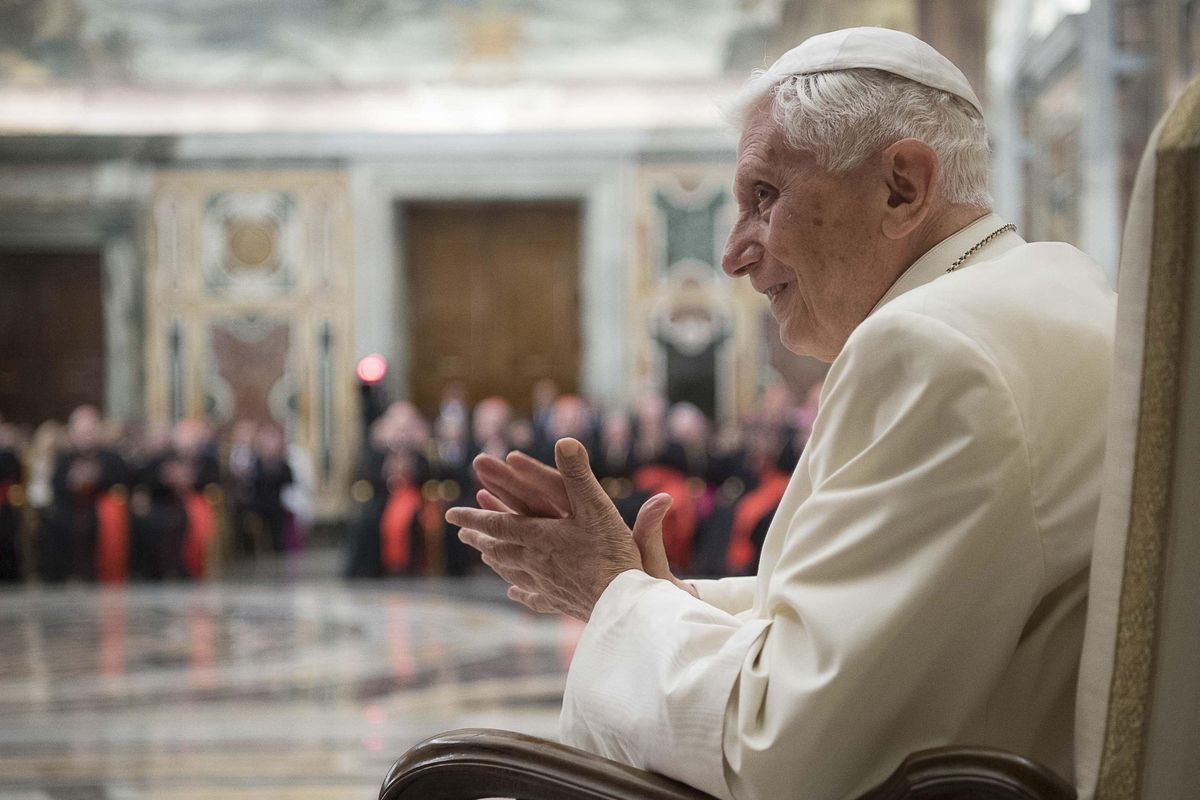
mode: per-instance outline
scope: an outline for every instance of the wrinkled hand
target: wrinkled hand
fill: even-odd
[[[534,517],[487,509],[451,508],[446,515],[447,522],[461,527],[460,539],[481,552],[484,562],[511,585],[507,596],[539,612],[559,612],[586,621],[605,587],[623,571],[642,568],[642,559],[632,537],[612,503],[591,473],[585,449],[574,439],[563,439],[556,444],[555,455],[570,513],[564,517]]]
[[[503,461],[487,455],[480,455],[474,460],[475,474],[484,488],[476,494],[481,508],[493,511],[514,513],[531,517],[561,518],[571,515],[571,502],[563,477],[558,471],[520,452],[512,452]],[[679,588],[695,596],[696,592],[691,585],[678,580],[670,571],[663,543],[662,522],[672,503],[671,495],[663,493],[650,498],[639,510],[631,533],[639,551],[643,569],[653,577],[670,581]],[[605,498],[605,507],[612,507],[611,501]],[[594,485],[595,480],[588,470],[588,477]]]

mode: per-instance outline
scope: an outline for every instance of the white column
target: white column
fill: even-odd
[[[1108,273],[1111,285],[1115,286],[1122,222],[1120,211],[1120,116],[1116,104],[1115,54],[1111,0],[1092,0],[1090,10],[1085,14],[1081,49],[1084,100],[1080,139],[1080,248],[1100,263]]]
[[[625,358],[629,349],[627,319],[631,285],[633,278],[631,244],[635,230],[628,202],[631,166],[619,166],[598,180],[587,196],[584,206],[579,308],[581,331],[580,389],[586,397],[601,404],[614,407],[625,404],[630,399],[626,378],[629,372]]]
[[[105,368],[105,414],[112,418],[129,421],[137,420],[142,414],[142,374],[143,358],[141,344],[144,327],[140,303],[142,276],[132,232],[123,230],[105,235],[102,253],[102,292]]]
[[[989,50],[987,62],[988,86],[987,121],[992,147],[992,176],[991,187],[995,210],[1007,220],[1020,225],[1024,218],[1025,188],[1023,163],[1027,144],[1022,135],[1021,110],[1017,94],[1022,52],[1029,35],[1028,25],[1033,0],[996,0],[989,24]]]
[[[397,350],[397,332],[404,329],[407,304],[401,283],[403,276],[397,266],[396,216],[390,188],[379,184],[377,167],[363,164],[350,169],[350,190],[354,224],[355,261],[354,310],[354,363],[369,353],[379,353],[387,359],[389,371],[385,384],[392,398],[409,396],[407,351]]]

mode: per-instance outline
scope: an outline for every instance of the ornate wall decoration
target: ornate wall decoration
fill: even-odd
[[[750,405],[767,375],[757,322],[762,306],[749,288],[724,276],[719,258],[734,217],[734,203],[729,191],[732,167],[724,164],[682,164],[642,167],[638,184],[638,244],[630,298],[631,318],[630,346],[634,348],[632,385],[654,387],[672,401],[688,400],[719,419],[737,414]]]
[[[205,391],[205,410],[211,417],[224,420],[291,421],[293,401],[293,375],[289,364],[292,346],[291,330],[287,320],[250,315],[242,317],[211,319],[208,325],[209,362],[211,366]]]
[[[769,384],[782,379],[799,399],[812,384],[824,377],[827,366],[815,359],[795,356],[780,344],[778,326],[765,300],[744,280],[729,279],[721,269],[721,253],[737,212],[729,189],[733,165],[704,163],[644,166],[638,182],[637,251],[630,289],[632,368],[631,385],[655,388],[671,401],[688,399],[716,418],[728,418],[746,412]]]
[[[350,472],[358,447],[352,342],[353,264],[351,219],[345,174],[330,170],[250,171],[192,169],[158,173],[146,280],[148,345],[146,406],[152,420],[207,416],[220,428],[240,419],[278,422],[288,431],[289,439],[306,457],[316,478],[315,511],[319,517],[343,511]]]
[[[296,265],[304,246],[303,235],[292,195],[282,192],[215,192],[206,200],[202,229],[203,269],[206,288],[210,294],[245,299],[268,299],[285,294],[294,288]]]
[[[714,271],[720,271],[720,252],[728,227],[721,224],[729,217],[733,201],[726,186],[694,180],[667,182],[655,195],[654,203],[658,226],[659,268],[666,269],[686,259],[709,266]]]
[[[652,312],[651,334],[657,349],[658,372],[664,380],[666,395],[670,400],[692,402],[711,418],[718,416],[718,400],[726,393],[723,384],[728,371],[722,368],[728,360],[727,346],[733,333],[733,316],[725,289],[717,283],[712,265],[686,258],[673,265]]]

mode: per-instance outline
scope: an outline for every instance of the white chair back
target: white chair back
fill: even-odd
[[[1140,797],[1154,669],[1163,610],[1161,590],[1170,535],[1184,338],[1182,330],[1191,241],[1200,199],[1186,200],[1200,191],[1191,181],[1190,160],[1196,160],[1195,134],[1200,106],[1200,81],[1193,81],[1156,127],[1139,168],[1125,227],[1118,282],[1117,332],[1104,484],[1091,571],[1088,616],[1078,690],[1076,721],[1076,778],[1081,800],[1131,799]]]

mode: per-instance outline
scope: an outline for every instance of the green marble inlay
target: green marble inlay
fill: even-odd
[[[723,236],[725,232],[717,230],[717,218],[729,198],[724,190],[716,190],[708,201],[680,205],[664,192],[656,192],[655,204],[665,227],[663,233],[666,244],[664,261],[655,265],[656,272],[661,276],[672,265],[684,259],[694,259],[717,269],[718,235]]]

